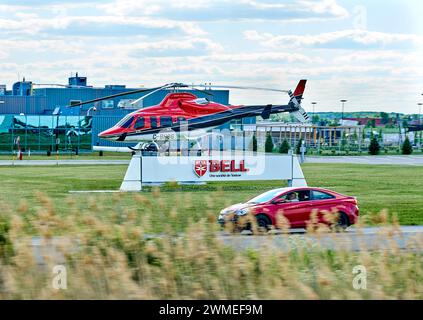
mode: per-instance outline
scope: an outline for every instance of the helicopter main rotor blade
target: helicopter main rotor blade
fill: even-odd
[[[141,101],[147,97],[161,90],[169,88],[175,87],[175,84],[168,84],[157,88],[141,97],[137,99],[130,103],[132,105],[134,105]]]
[[[180,83],[173,83],[162,86],[156,89],[137,99],[130,103],[132,105],[134,105],[151,95],[161,90],[173,88],[175,89],[178,88],[188,88],[192,86],[190,86],[186,84]],[[201,92],[207,95],[212,96],[213,96],[213,94],[203,90],[201,90],[193,87],[191,89],[196,91]]]
[[[212,93],[208,92],[205,90],[201,90],[194,87],[192,87],[192,90],[194,90],[210,96],[214,96]]]
[[[69,107],[74,107],[81,106],[87,104],[93,103],[104,100],[111,99],[122,96],[139,93],[148,91],[155,90],[162,87],[154,87],[156,88],[140,89],[135,90],[119,93],[90,100],[85,101],[72,105],[66,106]]]
[[[232,89],[251,90],[256,90],[267,91],[280,92],[287,93],[290,91],[288,90],[284,90],[271,88],[255,87],[243,86],[223,85],[212,85],[200,84],[198,85],[191,85],[194,87],[214,88],[223,88]]]

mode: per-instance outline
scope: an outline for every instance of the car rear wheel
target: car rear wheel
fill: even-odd
[[[263,230],[266,231],[270,230],[271,225],[272,225],[271,221],[267,216],[262,214],[257,214],[259,215],[256,215],[257,226],[259,230]]]
[[[344,230],[350,225],[348,217],[344,212],[340,212],[338,221],[337,226],[339,229]]]

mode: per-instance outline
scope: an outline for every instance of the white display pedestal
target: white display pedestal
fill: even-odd
[[[208,181],[217,181],[221,182],[228,181],[281,180],[287,180],[289,186],[295,187],[308,186],[300,165],[296,156],[290,155],[280,155],[252,153],[246,154],[223,154],[208,156],[143,156],[137,152],[132,158],[120,188],[121,191],[141,191],[144,185],[160,184],[174,181],[182,184],[202,184]]]

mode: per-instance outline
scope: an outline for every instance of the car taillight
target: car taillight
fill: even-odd
[[[355,197],[349,197],[351,198],[347,198],[346,201],[354,204],[357,205],[357,198]]]

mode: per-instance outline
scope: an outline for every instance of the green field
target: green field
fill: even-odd
[[[423,287],[422,242],[417,238],[410,245],[412,250],[399,250],[392,237],[398,225],[385,223],[385,215],[377,213],[384,207],[397,214],[401,224],[423,224],[421,188],[423,167],[306,164],[303,168],[310,185],[327,187],[342,192],[357,196],[364,216],[378,218],[374,223],[389,226],[381,229],[391,249],[380,251],[367,250],[365,245],[360,252],[345,250],[340,242],[338,250],[325,249],[311,241],[298,245],[298,235],[279,236],[291,246],[289,251],[279,250],[266,245],[266,241],[272,239],[272,235],[262,235],[260,250],[251,249],[239,250],[223,244],[215,218],[220,209],[232,203],[245,200],[261,192],[280,185],[276,182],[211,183],[204,186],[168,186],[136,193],[70,194],[68,190],[118,189],[126,168],[119,166],[0,167],[0,299],[299,299],[422,299]],[[52,267],[57,264],[65,265],[69,279],[67,290],[57,290],[52,287]],[[366,290],[356,290],[352,285],[354,275],[352,271],[358,264],[367,268],[368,285]],[[40,268],[35,259],[31,236],[38,236],[44,245],[42,253],[46,267]],[[64,255],[65,263],[47,248],[53,239],[62,240],[56,247]],[[150,236],[159,231],[160,237]]]
[[[211,216],[215,215],[225,206],[248,199],[271,188],[285,186],[285,182],[272,181],[212,183],[202,186],[185,186],[181,187],[169,185],[158,190],[147,189],[139,194],[130,193],[78,194],[69,194],[70,190],[118,190],[127,165],[116,165],[112,166],[69,166],[47,167],[0,167],[0,203],[17,209],[23,200],[33,213],[40,204],[40,195],[36,192],[42,192],[52,199],[54,207],[61,216],[72,216],[75,205],[81,213],[89,214],[91,205],[100,206],[103,219],[134,210],[141,217],[144,209],[151,211],[157,218],[152,227],[152,231],[161,231],[160,217],[164,218],[176,206],[182,206],[178,223],[181,229],[189,219],[197,221],[206,214]],[[370,216],[378,213],[383,209],[387,209],[389,213],[398,215],[399,223],[405,225],[423,225],[423,197],[421,193],[423,177],[423,167],[375,165],[319,164],[304,164],[303,169],[309,185],[323,187],[357,197],[362,216]]]

